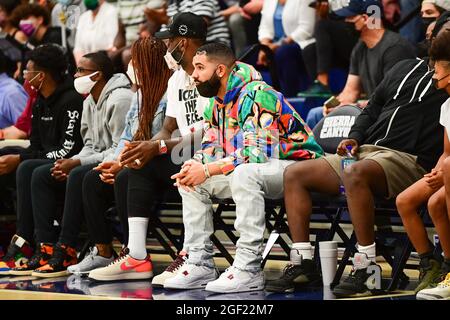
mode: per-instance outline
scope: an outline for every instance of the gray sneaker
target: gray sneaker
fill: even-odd
[[[90,251],[88,255],[84,257],[84,259],[80,263],[68,267],[68,272],[72,274],[89,274],[89,272],[95,269],[105,267],[109,265],[110,263],[114,261],[114,256],[107,258],[103,257],[98,254],[98,250],[96,246],[95,246],[91,248],[90,247]]]

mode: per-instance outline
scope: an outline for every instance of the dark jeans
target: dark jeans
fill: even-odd
[[[32,243],[34,239],[35,220],[33,216],[32,193],[32,182],[35,177],[35,173],[39,168],[53,166],[54,160],[40,159],[38,160],[28,160],[21,163],[16,171],[17,199],[17,222],[16,233],[23,238]],[[46,197],[40,201],[44,201],[47,197]]]
[[[171,160],[170,155],[162,155],[154,158],[141,169],[139,170],[130,169],[128,179],[128,217],[149,217],[154,210],[154,206],[159,199],[165,200],[169,197],[181,201],[178,191],[173,185],[174,181],[170,177],[181,170],[181,165],[174,164]]]
[[[275,59],[279,81],[280,81],[281,92],[287,97],[294,97],[298,95],[296,94],[302,90],[302,79],[301,74],[305,75],[306,71],[303,63],[302,50],[298,44],[294,43],[295,44],[284,44],[277,49],[275,53]]]
[[[308,57],[305,57],[305,65],[312,67],[316,66],[317,73],[328,73],[332,67],[340,67],[348,70],[352,51],[358,41],[359,37],[352,25],[346,23],[342,21],[329,20],[325,19],[324,20],[320,20],[316,23],[315,32],[316,43],[311,45],[303,50],[311,50],[311,48],[315,48],[316,56],[314,59],[314,54],[308,54]]]
[[[58,237],[53,224],[56,217],[57,201],[57,193],[65,188],[65,195],[64,208],[61,227],[62,228],[58,242],[74,247],[76,246],[81,224],[84,216],[83,211],[83,202],[82,191],[83,181],[85,177],[97,164],[80,166],[73,169],[68,176],[67,181],[61,182],[54,179],[51,175],[50,170],[54,164],[52,164],[36,168],[31,183],[31,195],[33,207],[33,215],[36,227],[36,242],[55,243]]]
[[[96,244],[107,244],[111,243],[113,239],[112,232],[112,227],[109,220],[105,215],[108,209],[115,205],[121,223],[123,235],[123,241],[126,246],[128,239],[127,200],[128,180],[128,168],[123,168],[116,177],[114,186],[103,182],[99,176],[99,172],[93,170],[87,173],[83,182],[83,201],[85,217],[90,239]]]

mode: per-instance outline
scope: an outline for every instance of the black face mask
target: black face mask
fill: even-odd
[[[447,75],[439,79],[432,78],[432,82],[434,87],[438,90],[442,90],[446,89],[446,88],[448,85],[442,88],[439,88],[438,86],[439,82],[445,79],[450,76],[450,74]]]
[[[436,21],[436,18],[432,17],[428,17],[426,18],[422,18],[423,29],[423,33],[426,33],[428,28],[430,25],[432,23]]]
[[[196,86],[199,93],[202,97],[211,98],[217,96],[219,90],[221,85],[220,80],[216,73],[216,71],[214,71],[214,72],[210,79],[206,81],[201,83]]]

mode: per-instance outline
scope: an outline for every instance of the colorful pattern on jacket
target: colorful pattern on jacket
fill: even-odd
[[[230,174],[239,165],[243,163],[264,163],[270,158],[275,158],[289,160],[303,160],[319,158],[323,155],[323,150],[316,142],[311,130],[297,112],[286,100],[283,95],[261,80],[260,74],[251,65],[237,62],[228,80],[227,89],[223,102],[216,97],[205,110],[204,136],[201,149],[194,155],[194,159],[206,163],[217,162],[223,174]]]

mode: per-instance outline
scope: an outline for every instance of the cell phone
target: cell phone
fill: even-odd
[[[333,108],[334,108],[340,105],[340,101],[334,96],[333,96],[326,101],[325,100],[324,107],[328,109]]]

